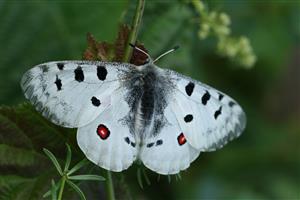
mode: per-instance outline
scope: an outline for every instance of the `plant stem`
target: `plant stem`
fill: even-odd
[[[135,44],[137,38],[138,32],[142,19],[145,4],[145,0],[138,0],[138,4],[136,8],[134,18],[132,24],[131,31],[129,35],[128,42],[126,47],[123,61],[125,62],[129,62],[132,52],[133,49],[129,46],[129,43]]]
[[[60,190],[58,196],[58,200],[62,200],[62,196],[63,192],[66,179],[66,178],[65,174],[62,178],[62,181],[60,186]]]
[[[115,200],[115,197],[113,183],[111,173],[111,172],[107,170],[106,186],[107,199],[111,200]]]

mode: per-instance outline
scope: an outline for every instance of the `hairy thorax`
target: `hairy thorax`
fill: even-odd
[[[158,68],[153,65],[144,65],[134,73],[126,74],[127,78],[130,80],[126,86],[128,89],[128,93],[126,96],[126,100],[130,108],[130,112],[126,118],[126,122],[130,128],[130,133],[133,134],[136,139],[142,143],[143,139],[157,135],[166,122],[164,115],[164,111],[167,105],[167,100],[172,89],[173,89],[171,81],[168,75]]]

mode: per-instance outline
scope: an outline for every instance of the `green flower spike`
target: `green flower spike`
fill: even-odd
[[[249,68],[253,67],[256,61],[256,57],[253,51],[252,47],[248,38],[244,36],[236,37],[232,36],[230,27],[231,21],[230,17],[226,13],[213,11],[209,11],[202,1],[198,0],[190,0],[190,1],[199,17],[199,29],[198,34],[199,38],[203,40],[210,36],[213,36],[217,38],[217,53],[221,56],[226,57],[235,62],[241,66],[245,68]]]

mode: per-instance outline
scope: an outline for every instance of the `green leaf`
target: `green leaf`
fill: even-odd
[[[44,195],[43,193],[43,198],[45,198],[49,196],[50,196],[51,192],[51,190],[48,190]]]
[[[85,200],[86,200],[85,195],[84,194],[78,186],[72,182],[68,180],[65,181],[79,194],[80,198],[80,199]]]
[[[63,173],[61,167],[58,162],[56,158],[50,151],[45,148],[43,148],[43,150],[45,153],[49,158],[52,162],[61,176],[63,176]]]
[[[1,112],[3,108],[0,108],[0,128],[1,132],[0,135],[2,136],[1,139],[1,143],[10,145],[14,145],[19,147],[21,146],[27,149],[31,149],[32,148],[32,144],[30,138],[18,127],[16,123],[15,123],[10,119],[6,116],[1,113]]]
[[[44,118],[37,112],[35,110],[31,104],[25,103],[19,105],[15,107],[0,107],[0,114],[8,120],[4,121],[0,120],[0,134],[5,138],[4,143],[16,146],[20,146],[28,148],[32,148],[39,153],[46,143],[48,148],[54,149],[58,152],[62,151],[62,146],[64,149],[64,144],[67,139],[71,134],[67,135],[66,132],[73,132],[75,131],[66,129],[56,126]],[[24,136],[20,136],[18,133],[22,132]]]
[[[159,173],[157,177],[157,182],[161,181],[160,180],[161,175]]]
[[[67,153],[65,165],[64,169],[64,173],[65,171],[66,173],[69,168],[71,161],[72,152],[71,151],[70,145],[66,143],[67,149]]]
[[[14,107],[2,106],[0,108],[0,166],[1,170],[0,181],[0,199],[30,199],[35,200],[40,199],[43,195],[51,186],[51,178],[55,177],[57,173],[53,167],[49,166],[49,162],[47,156],[45,156],[42,150],[43,146],[47,145],[47,148],[55,150],[55,154],[59,160],[64,159],[60,154],[65,148],[65,142],[68,141],[69,145],[76,141],[74,129],[69,131],[66,129],[58,127],[45,119],[28,104],[22,104]],[[75,156],[82,156],[82,153],[75,148]],[[67,191],[66,196],[70,195],[74,192]]]
[[[142,169],[138,168],[137,173],[137,179],[140,187],[143,189],[143,183],[142,179],[141,170]]]
[[[42,157],[42,156],[32,150],[29,150],[24,148],[20,148],[12,146],[5,144],[0,144],[0,165],[15,165],[24,167],[26,166],[30,166],[36,164],[37,160]]]
[[[52,193],[52,189],[53,189],[51,184],[51,189],[47,191],[47,192],[43,194],[43,198],[49,197]],[[56,190],[57,191],[60,186],[60,185],[62,181],[61,178],[57,184],[55,184]],[[52,182],[51,183],[52,185]]]
[[[27,183],[32,181],[35,179],[14,175],[1,175],[0,178],[0,188],[9,187],[12,185],[18,185],[23,183]]]
[[[142,165],[138,168],[137,173],[137,179],[139,184],[142,189],[143,189],[143,176],[145,180],[147,184],[147,185],[151,185],[150,178],[149,180],[147,173],[146,175],[145,167]]]
[[[168,183],[171,183],[171,179],[172,181],[171,177],[172,179],[171,175],[167,175],[168,181]]]
[[[176,181],[178,181],[182,179],[181,176],[180,172],[176,174],[175,173]]]
[[[77,175],[73,176],[69,176],[68,179],[73,180],[90,180],[101,181],[105,181],[105,178],[101,176],[97,175]]]
[[[145,168],[143,168],[142,171],[147,184],[150,185],[151,185],[150,179],[149,179],[147,174]]]
[[[56,200],[57,198],[57,187],[54,180],[52,178],[51,183],[51,194],[52,200]]]
[[[85,165],[89,163],[87,159],[83,159],[83,160],[76,164],[73,168],[68,171],[67,175],[71,175],[72,174],[81,168]]]

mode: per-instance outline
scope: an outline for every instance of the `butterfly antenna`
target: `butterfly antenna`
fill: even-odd
[[[135,45],[131,43],[129,43],[130,46],[135,49],[139,51],[148,56],[149,59],[151,59],[151,56],[146,52]]]
[[[156,58],[153,62],[154,63],[155,62],[166,55],[173,52],[179,48],[178,44],[177,46],[176,46],[173,48],[162,54]]]

